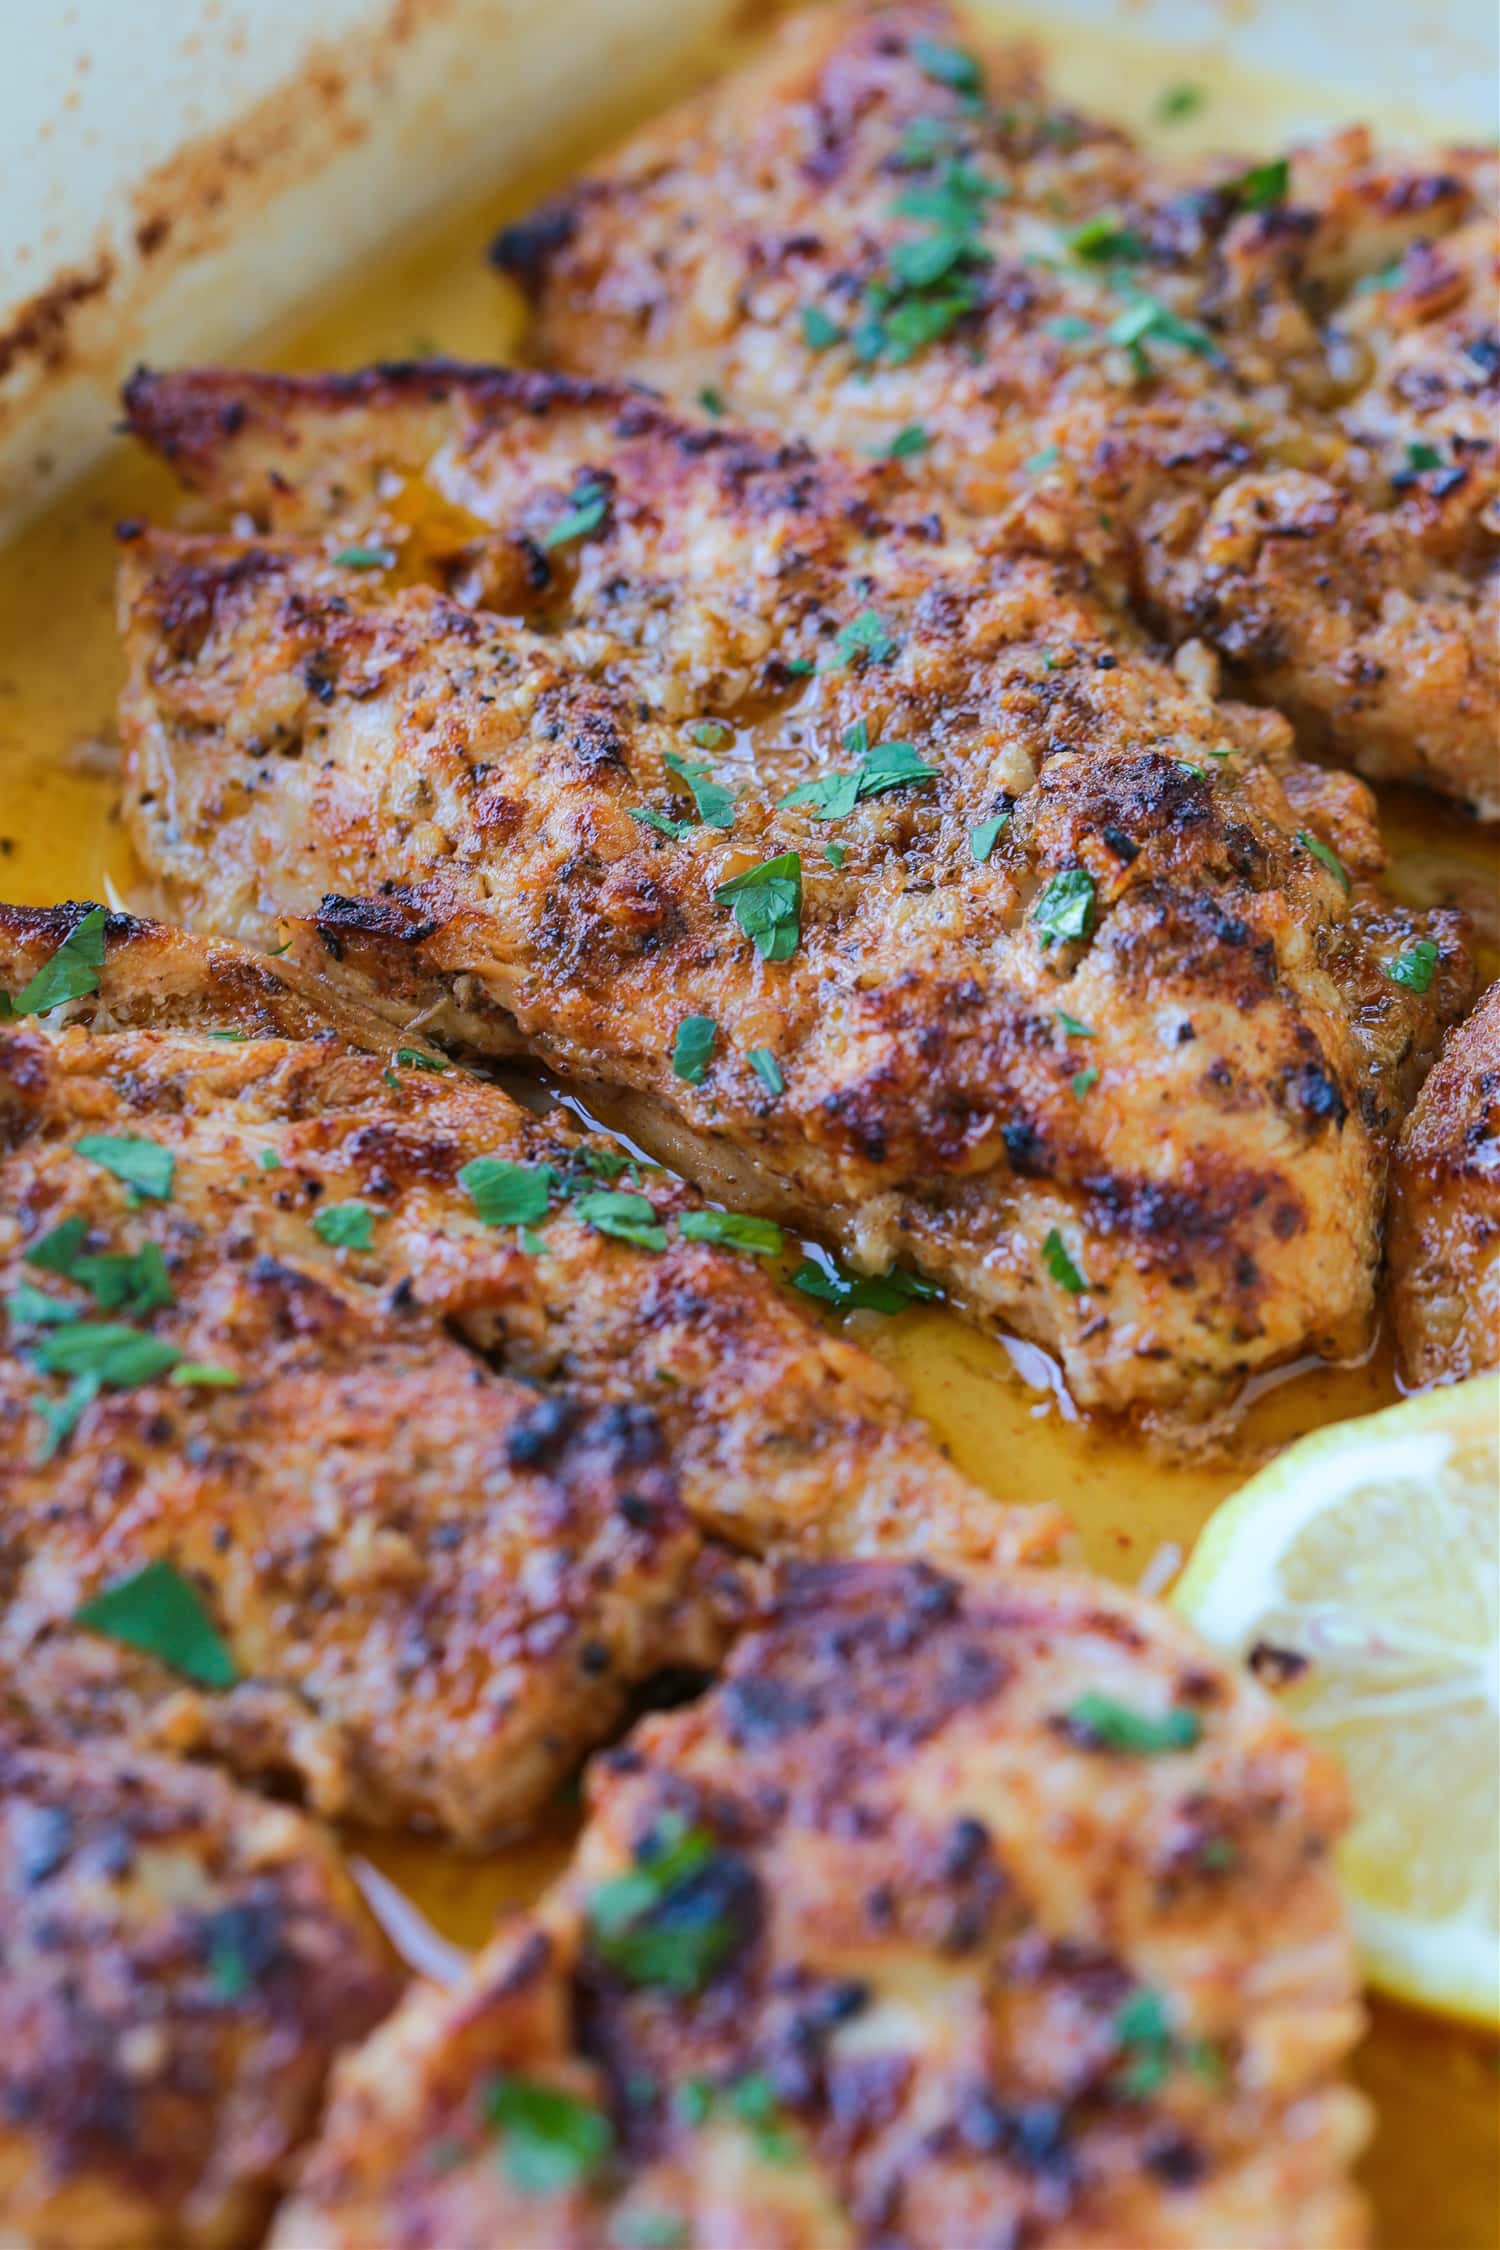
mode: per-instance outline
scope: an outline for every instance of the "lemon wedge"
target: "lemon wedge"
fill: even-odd
[[[1402,1999],[1493,2025],[1500,2021],[1500,1375],[1487,1375],[1321,1431],[1297,1443],[1217,1510],[1172,1598],[1210,1641],[1248,1661],[1297,1725],[1338,1759],[1349,1781],[1356,1816],[1338,1858],[1369,1980]]]

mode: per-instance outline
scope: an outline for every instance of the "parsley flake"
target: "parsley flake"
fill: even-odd
[[[862,720],[845,733],[845,749],[862,756],[860,765],[852,771],[830,774],[797,785],[778,801],[781,808],[807,804],[815,820],[832,820],[846,818],[860,802],[906,786],[936,781],[939,770],[924,763],[912,744],[904,741],[884,742],[866,750],[867,732]]]
[[[1088,935],[1094,908],[1095,887],[1092,875],[1082,867],[1071,867],[1060,871],[1052,877],[1033,905],[1031,919],[1043,936],[1044,943],[1081,939]]]
[[[577,483],[569,495],[569,508],[543,535],[542,545],[549,549],[585,538],[599,529],[605,520],[609,505],[609,490],[598,478],[586,476]]]
[[[214,1689],[229,1689],[240,1678],[233,1656],[191,1580],[169,1561],[155,1560],[104,1588],[76,1611],[75,1622],[103,1637],[152,1655],[197,1684]]]
[[[705,749],[715,749],[725,747],[733,738],[733,730],[726,722],[711,718],[695,722],[690,729],[691,738],[696,746]]]
[[[1174,1707],[1157,1717],[1106,1695],[1090,1691],[1075,1699],[1062,1715],[1068,1731],[1083,1747],[1141,1756],[1183,1752],[1192,1749],[1201,1738],[1202,1724],[1194,1712]]]
[[[586,2183],[608,2159],[613,2143],[613,2128],[601,2110],[571,2094],[542,2082],[506,2074],[491,2078],[483,2091],[482,2104],[486,2121],[502,2134],[502,2167],[509,2182],[523,2194],[547,2195],[563,2193]]]
[[[677,1028],[672,1056],[673,1072],[679,1079],[694,1085],[701,1084],[706,1074],[717,1036],[717,1024],[711,1016],[691,1015],[682,1019]]]
[[[760,1217],[710,1210],[697,1210],[683,1213],[678,1222],[680,1234],[689,1239],[699,1240],[761,1256],[778,1256],[784,1245],[783,1231],[776,1223]]]
[[[1351,886],[1349,876],[1336,855],[1329,846],[1306,830],[1298,830],[1296,840],[1332,874],[1346,895],[1350,893]]]
[[[1073,257],[1089,262],[1129,262],[1141,259],[1146,253],[1147,246],[1140,236],[1111,213],[1097,213],[1069,233],[1065,238],[1065,246]]]
[[[336,565],[360,570],[373,569],[386,569],[392,567],[397,559],[394,552],[387,547],[372,545],[353,545],[335,553],[333,560]]]
[[[314,1214],[312,1221],[313,1230],[325,1244],[334,1248],[366,1251],[371,1247],[375,1214],[368,1206],[356,1199],[325,1205]]]
[[[705,412],[716,418],[721,417],[726,411],[725,402],[721,393],[713,386],[703,386],[698,390],[697,399],[699,404]]]
[[[16,996],[0,995],[0,1019],[43,1014],[62,1004],[98,991],[105,950],[106,909],[94,906],[80,921]]]
[[[1285,201],[1289,186],[1289,160],[1283,156],[1252,167],[1226,184],[1225,192],[1230,195],[1241,209],[1254,211],[1268,208]]]
[[[843,340],[845,332],[820,306],[806,306],[801,309],[800,320],[803,339],[810,349],[821,352]]]
[[[913,59],[927,79],[964,95],[978,96],[983,88],[982,69],[977,57],[970,52],[955,46],[920,37],[912,40],[910,50]]]
[[[973,861],[984,865],[991,856],[998,838],[1007,826],[1012,815],[1008,808],[979,823],[969,831],[969,847]]]
[[[1027,459],[1024,465],[1025,474],[1035,476],[1046,474],[1058,466],[1061,457],[1059,445],[1054,441]]]
[[[404,1067],[435,1074],[445,1074],[452,1066],[448,1060],[431,1055],[421,1050],[403,1046],[395,1049],[394,1060],[398,1067]]]
[[[667,1234],[649,1200],[642,1195],[624,1191],[597,1190],[576,1197],[573,1206],[579,1218],[599,1232],[637,1247],[659,1252],[667,1248]]]
[[[1419,475],[1444,467],[1444,457],[1438,448],[1425,441],[1410,441],[1406,448],[1408,467],[1411,472]]]
[[[478,1157],[463,1165],[456,1178],[473,1200],[480,1221],[487,1226],[533,1225],[545,1219],[557,1174],[546,1164],[520,1164],[493,1157]]]
[[[167,1372],[181,1358],[176,1346],[166,1340],[121,1323],[78,1320],[48,1331],[29,1350],[44,1372],[84,1378],[97,1388],[132,1389]]]
[[[1189,84],[1181,84],[1164,90],[1156,105],[1155,114],[1160,123],[1180,122],[1198,113],[1205,105],[1208,96],[1203,89]]]
[[[664,762],[668,769],[687,784],[700,820],[727,832],[734,826],[734,794],[711,777],[711,768],[702,763],[689,763],[675,753],[667,753]]]
[[[874,609],[866,609],[840,630],[836,637],[835,645],[841,666],[852,665],[857,657],[871,663],[886,663],[895,655],[897,645],[880,615]]]
[[[139,1198],[167,1200],[172,1193],[175,1159],[172,1151],[151,1139],[106,1135],[86,1135],[75,1144],[79,1154],[102,1167],[124,1183]]]
[[[63,1221],[31,1245],[25,1253],[26,1262],[42,1270],[67,1275],[81,1252],[87,1236],[87,1222],[81,1215],[73,1215]]]
[[[718,1850],[712,1835],[668,1813],[638,1850],[632,1870],[595,1887],[587,1902],[590,1951],[631,1984],[687,1993],[699,1991],[746,1936],[744,1875],[740,1862]]]
[[[714,902],[731,905],[738,925],[764,961],[779,961],[791,957],[799,941],[802,891],[801,856],[795,851],[779,855],[716,887]]]
[[[1096,1066],[1091,1066],[1074,1074],[1071,1080],[1071,1089],[1075,1099],[1082,1100],[1099,1079],[1100,1071]]]
[[[1072,1259],[1058,1229],[1054,1228],[1049,1231],[1043,1246],[1043,1256],[1052,1278],[1070,1294],[1079,1295],[1087,1292],[1090,1284]]]
[[[1439,948],[1432,940],[1423,939],[1417,941],[1385,966],[1384,973],[1388,980],[1416,993],[1425,994],[1430,988],[1439,956]]]
[[[932,441],[929,433],[922,424],[908,424],[896,433],[883,450],[883,457],[894,460],[901,460],[919,455],[928,449]]]
[[[1092,1038],[1096,1036],[1095,1030],[1064,1010],[1059,1008],[1053,1012],[1059,1025],[1066,1035],[1073,1037]]]
[[[794,1288],[843,1312],[865,1309],[891,1315],[904,1310],[913,1302],[933,1299],[941,1295],[938,1286],[894,1264],[883,1276],[855,1274],[838,1259],[825,1253],[820,1261],[805,1258],[791,1278]]]
[[[785,1080],[778,1061],[770,1049],[763,1046],[748,1050],[746,1058],[748,1064],[771,1097],[779,1097],[785,1091]]]

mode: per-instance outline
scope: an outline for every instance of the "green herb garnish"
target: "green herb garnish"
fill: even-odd
[[[172,1193],[175,1159],[172,1151],[151,1139],[106,1135],[88,1135],[78,1140],[76,1147],[79,1154],[101,1166],[131,1189],[136,1197],[167,1200]]]
[[[683,1213],[678,1220],[679,1232],[688,1239],[700,1240],[760,1256],[778,1256],[784,1245],[783,1231],[776,1223],[760,1217],[710,1210],[696,1210]]]
[[[981,65],[975,55],[955,46],[920,37],[911,40],[910,53],[924,75],[931,80],[963,95],[976,96],[982,92],[983,80]]]
[[[1439,956],[1439,948],[1432,940],[1418,940],[1385,966],[1384,973],[1389,980],[1418,994],[1425,994],[1430,988]]]
[[[585,2184],[607,2160],[613,2144],[613,2129],[600,2109],[554,2086],[512,2075],[496,2075],[485,2086],[481,2105],[487,2122],[502,2134],[502,2167],[509,2182],[523,2194],[547,2195],[563,2193]]]
[[[1094,907],[1095,887],[1092,875],[1085,868],[1073,867],[1062,870],[1052,877],[1033,905],[1031,919],[1043,935],[1044,943],[1081,939],[1088,935]]]
[[[762,1046],[748,1050],[746,1061],[769,1094],[774,1097],[780,1096],[785,1090],[784,1076],[776,1058],[770,1049]]]
[[[1074,1074],[1071,1080],[1071,1090],[1076,1099],[1082,1100],[1098,1080],[1101,1073],[1097,1067],[1091,1066]]]
[[[609,504],[609,489],[595,477],[585,477],[578,482],[569,495],[569,508],[543,535],[543,545],[549,549],[584,538],[598,530],[605,520]]]
[[[375,1213],[366,1205],[356,1199],[325,1205],[316,1212],[311,1222],[314,1231],[324,1243],[331,1247],[365,1252],[372,1246]]]
[[[16,996],[0,995],[0,1019],[45,1013],[66,1002],[98,991],[105,950],[106,909],[94,906],[81,920]]]
[[[784,853],[718,886],[714,893],[715,903],[731,905],[738,925],[765,961],[779,961],[790,958],[799,942],[802,890],[801,857],[796,851]]]
[[[1203,89],[1189,84],[1182,84],[1164,90],[1156,105],[1155,114],[1160,123],[1176,123],[1196,114],[1206,104],[1207,96]]]
[[[807,804],[816,820],[833,820],[847,817],[859,802],[908,785],[918,785],[938,779],[938,769],[925,764],[910,742],[893,741],[866,748],[868,737],[865,722],[859,721],[844,734],[845,750],[861,757],[860,765],[852,771],[830,774],[797,785],[778,801],[782,808]]]
[[[192,1582],[169,1561],[155,1560],[107,1586],[77,1610],[74,1622],[102,1636],[154,1656],[197,1684],[214,1689],[229,1689],[240,1677],[233,1656]]]
[[[1298,830],[1296,841],[1321,863],[1335,878],[1346,895],[1350,893],[1351,886],[1349,877],[1335,853],[1326,843],[1305,830]]]
[[[420,1050],[403,1046],[396,1049],[394,1059],[398,1067],[404,1067],[435,1074],[445,1074],[452,1066],[448,1059],[439,1058]]]
[[[981,865],[987,862],[1000,835],[1008,825],[1011,815],[1007,809],[977,824],[969,833],[969,847],[973,860]]]
[[[1443,455],[1438,448],[1425,441],[1410,441],[1406,448],[1408,468],[1413,474],[1421,474],[1440,469],[1445,465]]]
[[[1225,190],[1243,210],[1258,210],[1268,208],[1285,200],[1289,185],[1289,161],[1281,156],[1252,167],[1227,184]]]
[[[689,763],[675,753],[667,753],[664,762],[668,769],[685,782],[691,794],[700,819],[707,824],[727,831],[732,828],[734,819],[734,794],[712,778],[711,768],[701,763]]]
[[[843,340],[845,331],[819,306],[807,306],[801,309],[800,320],[803,340],[813,351],[823,351]]]
[[[1057,1022],[1066,1035],[1073,1037],[1092,1038],[1096,1036],[1094,1029],[1062,1009],[1056,1009],[1055,1014]]]
[[[465,1164],[457,1175],[458,1183],[470,1194],[481,1222],[489,1226],[537,1224],[547,1216],[551,1194],[557,1179],[554,1169],[546,1164],[520,1164],[492,1157],[479,1157]]]
[[[1074,257],[1090,262],[1129,262],[1138,260],[1145,255],[1147,246],[1140,236],[1111,214],[1098,213],[1071,231],[1065,238],[1065,246]]]
[[[702,1083],[711,1059],[717,1035],[717,1024],[711,1016],[692,1015],[682,1019],[677,1028],[672,1056],[673,1072],[679,1079],[694,1085]]]
[[[794,1288],[841,1311],[870,1310],[890,1315],[906,1309],[912,1302],[934,1299],[941,1294],[939,1287],[920,1276],[894,1265],[882,1276],[855,1274],[837,1259],[825,1253],[824,1263],[805,1258],[791,1278]]]
[[[1043,1246],[1043,1256],[1052,1278],[1069,1293],[1077,1295],[1086,1293],[1090,1285],[1083,1274],[1073,1261],[1057,1228],[1049,1230]]]
[[[373,545],[353,545],[335,553],[333,560],[336,565],[356,569],[391,568],[397,559],[393,551],[384,547]]]
[[[651,1251],[663,1251],[667,1246],[667,1234],[649,1200],[642,1195],[624,1191],[595,1190],[576,1197],[572,1206],[581,1220],[603,1234]]]
[[[631,1871],[594,1887],[587,1904],[590,1951],[631,1984],[687,1993],[699,1991],[740,1942],[744,1931],[726,1908],[729,1896],[719,1875],[725,1864],[710,1834],[669,1813],[640,1847]]]
[[[883,450],[883,457],[894,460],[902,460],[917,456],[926,451],[932,442],[930,435],[924,426],[919,424],[908,424],[898,431]]]
[[[1196,1746],[1203,1730],[1195,1712],[1175,1707],[1156,1717],[1101,1693],[1090,1692],[1076,1698],[1063,1715],[1068,1729],[1089,1748],[1142,1756],[1184,1752]]]
[[[867,609],[840,630],[836,637],[835,646],[841,665],[848,666],[858,657],[870,663],[886,663],[894,656],[897,644],[879,614],[872,609]]]

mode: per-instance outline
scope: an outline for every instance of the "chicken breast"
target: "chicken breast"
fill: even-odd
[[[1432,1071],[1400,1137],[1393,1173],[1389,1246],[1393,1311],[1401,1376],[1410,1387],[1457,1381],[1500,1364],[1500,985],[1494,985],[1467,1022],[1451,1034],[1442,1058]]]
[[[323,1834],[302,1816],[236,1789],[220,1775],[104,1743],[62,1753],[27,1744],[0,1714],[0,2241],[30,2250],[228,2250],[258,2242],[299,2143],[313,2130],[330,2061],[339,2048],[362,2038],[395,2000],[400,1985],[378,1936]]]
[[[1224,1411],[1248,1373],[1304,1353],[1358,1350],[1371,1320],[1385,1143],[1468,976],[1454,917],[1430,923],[1443,971],[1421,995],[1385,973],[1427,923],[1379,902],[1380,841],[1362,784],[1289,763],[1284,722],[1221,702],[1159,662],[1058,565],[981,546],[881,471],[678,421],[643,397],[553,379],[436,365],[343,378],[142,376],[129,392],[131,421],[237,533],[136,533],[123,550],[127,813],[138,848],[176,910],[196,925],[264,938],[320,900],[333,966],[370,1000],[434,1006],[433,1033],[504,1052],[519,1044],[588,1089],[651,1148],[734,1202],[830,1235],[865,1272],[910,1264],[971,1310],[1056,1352],[1082,1405],[1167,1425]]]
[[[781,2250],[898,2242],[914,2250],[1024,2243],[1032,2250],[1334,2250],[1366,2240],[1349,2168],[1365,2134],[1365,2105],[1336,2076],[1361,2025],[1354,1961],[1327,1855],[1344,1819],[1341,1785],[1240,1673],[1227,1671],[1178,1621],[1128,1596],[1061,1574],[962,1576],[896,1564],[792,1568],[765,1623],[738,1644],[722,1682],[700,1703],[650,1720],[596,1767],[574,1867],[532,1916],[507,1924],[456,1991],[424,1987],[338,2072],[326,2130],[271,2239],[278,2250],[486,2250],[498,2242]]]
[[[115,1734],[221,1761],[246,1780],[297,1789],[322,1813],[435,1830],[474,1848],[530,1819],[660,1670],[715,1661],[746,1600],[739,1552],[1049,1554],[1059,1531],[1053,1511],[1004,1510],[964,1481],[907,1415],[893,1380],[782,1295],[757,1261],[691,1232],[723,1228],[669,1183],[414,1047],[371,1054],[332,1034],[293,972],[226,946],[78,907],[0,914],[0,981],[23,1011],[75,992],[42,1026],[25,1013],[0,1029],[0,1246],[6,1325],[0,1360],[0,1677],[55,1742]]]
[[[1085,554],[1113,592],[1177,640],[1210,643],[1241,687],[1374,776],[1420,780],[1494,817],[1500,813],[1500,331],[1497,326],[1495,154],[1449,148],[1395,160],[1358,127],[1280,160],[1164,163],[1117,130],[1056,105],[1027,55],[996,50],[952,8],[917,4],[805,11],[750,66],[637,136],[617,158],[500,235],[493,255],[535,305],[534,350],[553,367],[643,381],[828,444],[898,452],[914,480],[952,493],[1043,551]]]

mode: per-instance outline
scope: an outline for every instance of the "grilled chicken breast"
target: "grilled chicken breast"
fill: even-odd
[[[380,1939],[323,1834],[305,1817],[236,1789],[219,1774],[95,1742],[76,1752],[29,1745],[0,1714],[0,2241],[30,2250],[228,2250],[258,2242],[298,2145],[313,2128],[330,2059],[340,2047],[364,2038],[400,1989]]]
[[[1356,128],[1272,164],[1226,159],[1170,167],[1114,129],[1055,105],[1027,56],[987,50],[953,9],[919,4],[810,11],[790,22],[762,59],[637,136],[619,157],[500,235],[494,254],[535,305],[534,350],[553,367],[644,381],[827,444],[900,452],[913,479],[955,495],[1040,550],[1086,555],[1112,591],[1177,640],[1210,643],[1240,686],[1376,776],[1415,779],[1499,816],[1500,332],[1497,328],[1494,152],[1448,149],[1398,162]]]
[[[272,2237],[279,2250],[485,2250],[499,2242],[780,2250],[897,2242],[922,2250],[1006,2242],[1038,2250],[1333,2249],[1366,2239],[1348,2167],[1364,2135],[1364,2105],[1336,2076],[1360,2025],[1355,1968],[1327,1855],[1344,1819],[1340,1784],[1240,1673],[1227,1671],[1174,1619],[1116,1591],[1054,1573],[956,1576],[915,1564],[795,1567],[710,1696],[645,1724],[593,1769],[589,1816],[572,1869],[532,1916],[508,1923],[457,1990],[421,1989],[337,2074],[326,2131]]]
[[[1500,985],[1494,985],[1467,1022],[1452,1033],[1401,1134],[1393,1170],[1389,1250],[1397,1347],[1403,1381],[1413,1386],[1463,1379],[1500,1363]]]
[[[0,985],[36,1007],[28,980],[67,937],[78,996],[40,1026],[24,1016],[0,1028],[0,1248],[7,1332],[0,1358],[0,1676],[56,1742],[111,1733],[220,1760],[245,1779],[294,1785],[323,1813],[435,1829],[475,1847],[534,1815],[584,1753],[618,1726],[638,1685],[664,1667],[713,1662],[745,1600],[736,1551],[1047,1554],[1058,1520],[998,1507],[960,1478],[907,1416],[890,1377],[795,1307],[753,1259],[691,1236],[691,1199],[655,1174],[614,1176],[621,1158],[414,1048],[361,1053],[281,965],[124,918],[73,908],[0,914]]]
[[[555,379],[436,366],[309,380],[208,373],[136,380],[129,414],[233,532],[137,533],[124,548],[122,615],[131,671],[122,709],[131,832],[175,910],[197,925],[262,938],[323,899],[324,966],[388,1011],[431,1005],[433,1033],[501,1053],[523,1046],[576,1081],[614,1089],[611,1115],[726,1198],[830,1234],[866,1272],[899,1259],[945,1285],[960,1303],[1055,1350],[1083,1405],[1171,1420],[1221,1411],[1247,1373],[1305,1352],[1357,1349],[1370,1323],[1385,1144],[1467,976],[1455,918],[1430,923],[1442,971],[1423,995],[1384,973],[1428,923],[1379,903],[1380,844],[1362,784],[1289,763],[1284,722],[1222,702],[1155,660],[1057,564],[985,548],[883,472],[679,421],[645,398]]]

